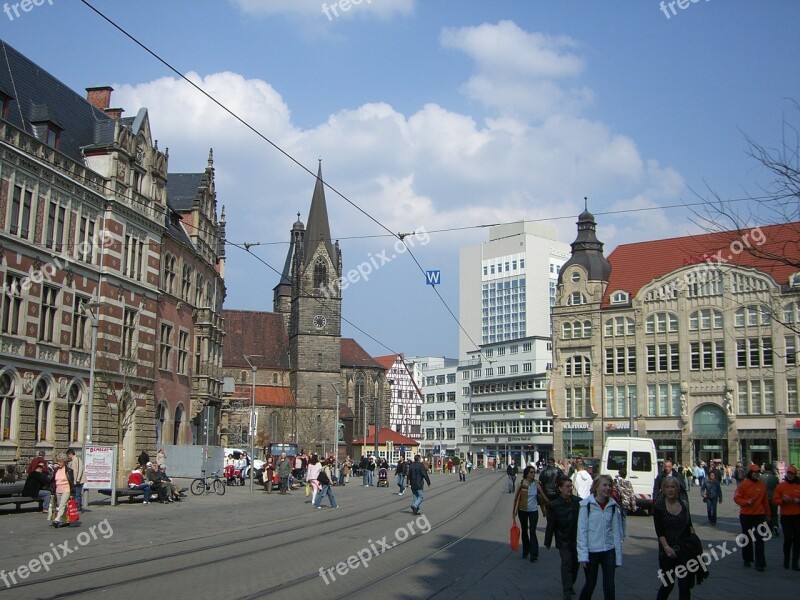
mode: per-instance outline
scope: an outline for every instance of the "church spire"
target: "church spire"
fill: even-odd
[[[336,265],[336,255],[331,240],[321,167],[321,158],[319,160],[318,174],[308,218],[306,230],[303,241],[303,256],[304,266],[307,266],[316,249],[321,242],[326,248],[331,261]]]

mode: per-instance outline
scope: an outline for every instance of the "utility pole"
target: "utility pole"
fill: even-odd
[[[250,492],[253,493],[254,489],[254,450],[255,424],[255,380],[257,371],[257,367],[249,359],[259,357],[262,355],[243,355],[252,372],[251,375],[251,388],[252,392],[251,403],[249,431],[250,441],[250,469],[249,476]]]

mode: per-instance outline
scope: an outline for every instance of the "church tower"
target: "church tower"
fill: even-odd
[[[287,268],[291,269],[291,293],[289,327],[291,384],[295,400],[297,440],[301,447],[309,451],[334,451],[336,389],[341,381],[341,291],[342,261],[338,242],[332,243],[320,164],[305,231],[300,221],[296,222],[292,230],[291,262],[287,256]],[[282,304],[276,287],[276,304]]]

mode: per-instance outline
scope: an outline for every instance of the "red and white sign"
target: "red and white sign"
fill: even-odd
[[[86,445],[84,451],[85,461],[85,476],[86,482],[84,486],[85,489],[105,489],[114,487],[116,456],[116,446],[100,446]]]

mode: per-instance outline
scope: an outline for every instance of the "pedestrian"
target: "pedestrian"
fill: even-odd
[[[143,450],[137,459],[139,466],[145,467],[148,462],[150,462],[150,460],[149,456],[145,450]]]
[[[287,458],[285,450],[281,453],[276,465],[276,470],[279,480],[279,494],[284,495],[291,492],[288,491],[289,483],[289,477],[291,473],[291,461]]]
[[[765,536],[769,531],[768,519],[770,518],[770,507],[765,484],[760,478],[760,467],[752,463],[748,469],[746,478],[740,482],[734,495],[734,502],[740,506],[740,514],[739,518],[742,532],[749,541],[742,547],[742,555],[745,567],[749,568],[755,559],[755,570],[762,572],[766,570],[765,547]]]
[[[412,511],[414,515],[420,515],[420,507],[423,500],[423,488],[425,482],[430,488],[431,484],[427,471],[421,461],[421,456],[418,454],[414,456],[414,462],[410,466],[408,475],[409,483],[414,500],[411,506]]]
[[[28,474],[33,473],[36,469],[39,464],[43,465],[45,473],[49,473],[50,469],[46,459],[45,458],[45,451],[41,450],[43,451],[39,451],[36,457],[32,459],[28,467]]]
[[[156,459],[156,463],[160,469],[163,465],[165,472],[167,464],[166,465],[167,456],[164,448],[163,447],[158,450]]]
[[[634,513],[636,510],[636,502],[635,495],[631,481],[627,477],[627,469],[624,467],[618,470],[618,474],[614,481],[614,486],[618,492],[622,524],[622,534],[624,539],[626,533],[626,518],[628,513]]]
[[[538,559],[539,551],[538,537],[536,531],[539,515],[538,494],[543,492],[535,477],[535,467],[527,466],[523,471],[522,479],[514,499],[512,514],[513,519],[519,518],[522,538],[522,559],[527,558],[530,554],[530,561],[535,563]]]
[[[737,487],[743,482],[747,475],[743,466],[742,462],[737,462],[735,467],[732,471],[732,476],[736,483]]]
[[[560,555],[563,598],[567,600],[573,599],[575,595],[574,586],[578,573],[577,535],[581,498],[573,495],[573,483],[568,477],[563,476],[555,482],[559,495],[547,507],[547,524],[544,542],[545,548],[550,549],[553,538]]]
[[[466,464],[468,474],[471,474],[471,471],[473,467],[471,460],[468,460]]]
[[[275,470],[275,465],[273,461],[273,457],[269,456],[264,466],[263,471],[262,480],[267,494],[271,495],[273,489]]]
[[[582,458],[578,457],[575,461],[575,469],[571,476],[574,488],[574,492],[580,497],[585,499],[590,497],[593,480],[591,476],[586,469]]]
[[[716,525],[717,521],[717,505],[722,503],[722,493],[720,484],[717,479],[717,475],[715,471],[711,471],[701,486],[701,492],[703,500],[706,505],[709,525]]]
[[[700,486],[701,490],[706,477],[705,471],[699,462],[694,468],[693,472],[697,485]]]
[[[57,502],[57,511],[52,521],[53,527],[57,528],[70,525],[66,518],[67,503],[74,492],[75,483],[74,478],[74,471],[70,468],[68,458],[65,453],[60,453],[57,457],[57,466],[55,467],[51,481],[51,486],[50,490]]]
[[[515,487],[516,477],[518,473],[518,469],[515,463],[512,459],[506,469],[507,477],[508,489],[508,493],[514,493]]]
[[[306,485],[310,486],[311,500],[312,506],[315,502],[316,497],[322,486],[321,482],[319,480],[319,476],[322,470],[323,465],[319,460],[317,454],[312,454],[310,458],[306,473]]]
[[[679,600],[690,600],[691,594],[692,577],[676,577],[676,570],[681,567],[685,569],[691,555],[688,549],[690,536],[694,534],[688,502],[681,497],[678,478],[670,477],[663,480],[660,494],[654,505],[653,514],[654,524],[659,546],[658,560],[660,569],[659,574],[662,584],[658,591],[657,600],[666,600],[674,587],[676,578],[678,580]]]
[[[666,459],[664,462],[663,469],[655,479],[652,498],[653,498],[654,503],[660,493],[662,484],[665,478],[674,477],[678,480],[680,488],[680,494],[683,500],[688,504],[688,489],[685,479],[678,469],[675,469],[672,460]]]
[[[622,567],[622,535],[621,514],[618,505],[610,495],[613,483],[610,475],[600,475],[591,486],[589,496],[582,500],[579,515],[577,540],[578,560],[584,570],[585,583],[580,596],[580,600],[590,600],[597,582],[598,572],[602,568],[604,596],[606,600],[613,600],[615,596],[615,567]]]
[[[792,570],[800,572],[800,481],[797,474],[797,468],[791,464],[786,471],[785,480],[776,487],[773,497],[774,504],[780,508],[780,521],[784,536],[783,549],[784,560],[783,565],[785,569],[789,569],[790,561]]]
[[[335,509],[338,508],[332,489],[333,475],[330,461],[324,461],[321,463],[322,467],[317,476],[317,480],[321,486],[320,490],[312,504],[315,508],[320,509],[323,498],[327,496],[329,500],[331,508]],[[311,467],[309,462],[309,472]],[[312,459],[316,456],[314,455]]]
[[[339,485],[343,486],[349,482],[350,473],[353,467],[353,463],[349,455],[347,455],[339,474]]]
[[[401,454],[399,459],[397,465],[395,473],[396,477],[396,481],[399,488],[399,496],[403,496],[405,489],[405,484],[408,477],[409,466],[405,459],[405,456]]]
[[[372,487],[374,484],[374,475],[377,468],[377,460],[375,456],[370,456],[367,467],[367,487]]]
[[[459,478],[461,482],[465,482],[466,480],[466,464],[462,461],[461,461],[458,468]]]
[[[79,511],[83,513],[83,495],[82,497],[85,481],[85,471],[83,462],[74,449],[69,449],[66,453],[69,459],[70,466],[74,472],[75,484],[75,492],[74,497]]]
[[[539,475],[539,482],[548,500],[553,501],[559,496],[559,491],[558,484],[563,475],[559,468],[556,465],[554,457],[550,457],[547,461],[547,465],[542,470]]]
[[[773,502],[775,490],[780,481],[774,471],[772,463],[767,462],[764,466],[763,471],[761,475],[761,479],[765,484],[767,491],[767,497],[770,503],[771,518],[768,520],[771,532],[778,538],[780,534],[779,529],[778,512],[777,507]]]

